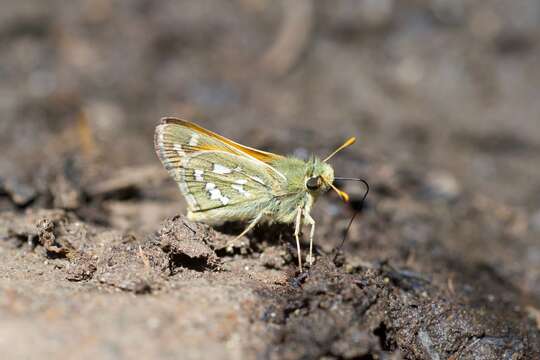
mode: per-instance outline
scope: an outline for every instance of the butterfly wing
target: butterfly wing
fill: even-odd
[[[186,130],[190,130],[194,134],[204,135],[209,139],[215,140],[215,145],[225,148],[232,152],[238,153],[245,156],[249,156],[266,163],[269,163],[276,160],[283,159],[284,157],[280,155],[263,151],[242,145],[204,128],[194,123],[176,118],[168,117],[161,120],[161,125],[176,125]]]
[[[229,220],[243,220],[255,217],[261,212],[271,199],[285,177],[270,165],[258,158],[268,159],[272,157],[281,158],[280,156],[242,146],[189,122],[183,120],[167,118],[156,128],[155,139],[155,146],[158,157],[177,183],[188,204],[188,215],[191,219],[212,223],[217,223]]]

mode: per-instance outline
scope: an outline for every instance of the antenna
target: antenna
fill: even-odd
[[[330,159],[337,153],[347,147],[355,143],[356,142],[356,138],[355,137],[351,137],[346,141],[339,147],[323,160],[323,162],[327,162]]]
[[[345,192],[339,189],[334,185],[333,184],[329,184],[330,187],[341,197],[343,201],[348,202],[349,200],[349,195]]]

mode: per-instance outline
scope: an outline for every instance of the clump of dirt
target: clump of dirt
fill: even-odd
[[[159,288],[169,269],[169,259],[157,246],[151,245],[147,242],[128,235],[117,238],[111,243],[105,245],[97,262],[96,279],[101,283],[116,287],[122,290],[131,291],[138,293],[146,293]]]
[[[178,267],[200,271],[211,270],[219,267],[219,259],[214,250],[208,245],[213,243],[216,237],[215,232],[207,227],[200,224],[191,222],[179,216],[167,221],[160,229],[157,234],[160,248],[169,255],[169,259],[171,272],[174,273]]]

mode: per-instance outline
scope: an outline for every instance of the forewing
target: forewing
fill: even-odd
[[[267,163],[284,158],[283,156],[276,154],[259,150],[239,144],[233,141],[191,122],[181,119],[168,117],[161,120],[162,125],[176,125],[179,129],[182,128],[186,133],[203,135],[207,138],[216,140],[215,145],[234,153],[238,153],[243,155],[252,157],[257,160]]]

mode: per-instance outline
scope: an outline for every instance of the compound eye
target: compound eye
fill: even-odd
[[[310,190],[316,190],[322,185],[322,181],[319,175],[316,177],[312,177],[308,179],[306,183],[306,187]]]

